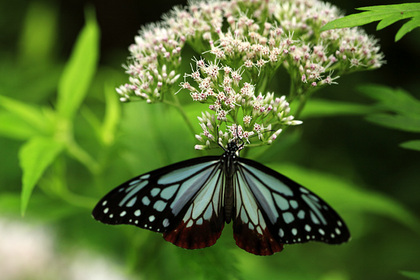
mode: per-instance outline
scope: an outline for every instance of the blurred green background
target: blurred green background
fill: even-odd
[[[347,222],[353,237],[350,243],[339,246],[330,246],[320,243],[286,246],[284,251],[269,257],[259,257],[246,253],[235,246],[230,225],[226,226],[221,238],[215,246],[203,250],[187,251],[164,241],[160,235],[128,226],[109,227],[94,221],[90,213],[96,202],[108,191],[131,177],[177,161],[203,155],[193,149],[195,140],[176,111],[161,104],[148,105],[140,102],[120,104],[114,89],[128,79],[121,66],[128,55],[128,47],[142,24],[156,21],[175,4],[185,4],[185,1],[154,1],[148,4],[141,1],[15,1],[0,1],[0,265],[1,279],[281,279],[419,279],[420,265],[420,152],[400,147],[400,143],[418,138],[420,128],[404,129],[404,124],[399,124],[400,129],[387,128],[374,122],[375,114],[408,112],[420,125],[420,106],[403,106],[410,102],[410,97],[390,90],[382,95],[402,102],[385,106],[370,96],[373,91],[381,94],[381,89],[370,87],[359,90],[361,85],[376,84],[403,89],[415,98],[420,99],[420,31],[415,30],[395,44],[394,36],[401,22],[376,33],[374,23],[364,28],[379,40],[387,62],[380,70],[352,74],[338,79],[339,84],[322,89],[310,100],[301,117],[304,125],[289,129],[266,151],[251,152],[249,156],[300,182],[329,202]],[[349,15],[356,7],[384,4],[388,1],[332,1]],[[22,195],[22,166],[34,171],[24,178],[24,184],[31,186],[40,178],[31,195],[28,187]],[[189,104],[189,97],[184,95],[183,99],[195,123],[194,111],[200,110]],[[280,93],[288,92],[277,82],[272,89]],[[22,218],[21,195],[28,208]]]

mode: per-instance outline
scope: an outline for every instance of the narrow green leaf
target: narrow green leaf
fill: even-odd
[[[323,31],[339,28],[343,28],[361,26],[376,21],[380,21],[377,27],[377,30],[384,28],[396,22],[404,19],[413,18],[412,20],[405,24],[403,26],[398,32],[395,39],[397,41],[403,37],[406,34],[415,28],[420,26],[420,3],[404,3],[406,4],[385,5],[364,7],[356,9],[364,11],[360,13],[346,16],[329,22],[320,29]]]
[[[2,107],[11,113],[16,117],[24,121],[35,129],[42,133],[47,131],[50,129],[49,125],[50,125],[42,111],[38,108],[10,98],[4,96],[0,96],[0,106]]]
[[[86,16],[86,23],[77,40],[70,58],[64,70],[58,86],[58,91],[57,110],[60,115],[67,119],[72,118],[86,95],[96,70],[99,54],[99,28],[93,13],[90,9]]]
[[[39,131],[25,121],[20,118],[18,118],[13,114],[9,112],[0,112],[0,135],[10,138],[22,140],[26,140],[33,136],[38,135]]]
[[[318,99],[313,99],[308,102],[305,107],[300,118],[303,119],[318,117],[344,116],[357,115],[366,115],[364,114],[375,112],[376,109],[370,106],[346,102],[334,101]]]
[[[21,205],[21,213],[24,215],[33,190],[35,186],[44,172],[48,168],[63,149],[63,145],[51,138],[39,137],[31,139],[21,147],[19,154],[20,165],[23,171],[22,182]]]
[[[413,132],[420,132],[420,114],[417,118],[400,115],[393,115],[382,113],[380,114],[375,114],[367,116],[366,119],[369,121],[382,126],[399,130]]]
[[[386,86],[380,85],[364,85],[357,87],[359,91],[373,99],[379,101],[379,105],[384,109],[398,113],[402,115],[409,116],[415,118],[420,115],[420,101],[416,99],[411,95],[407,92],[401,89],[394,89]]]
[[[404,208],[404,206],[395,200],[383,194],[359,188],[350,182],[334,176],[333,175],[311,170],[304,169],[293,165],[274,164],[270,166],[276,170],[307,187],[332,204],[338,206],[337,208],[347,209],[353,212],[372,213],[388,217],[397,221],[405,225],[418,233],[420,232],[420,222],[414,214]]]
[[[390,15],[386,17],[385,17],[379,22],[377,26],[377,30],[380,30],[400,20],[401,20],[401,18],[393,16],[394,15]]]
[[[400,275],[401,274],[406,277],[410,279],[419,280],[420,280],[420,272],[403,271],[400,271]]]
[[[407,141],[400,144],[401,147],[408,149],[417,150],[415,151],[420,151],[420,140],[410,140],[412,141]]]
[[[420,3],[405,3],[401,4],[382,5],[370,6],[369,6],[357,8],[357,10],[370,11],[386,12],[387,11],[411,11],[420,10]]]
[[[105,115],[101,131],[102,139],[103,143],[107,145],[111,145],[114,141],[116,133],[117,127],[121,119],[121,106],[118,98],[113,87],[107,85],[104,90],[105,95],[106,107]]]
[[[395,37],[395,41],[397,41],[399,40],[409,32],[410,32],[414,29],[420,26],[420,14],[419,16],[414,18],[406,23],[400,28]]]
[[[324,31],[334,29],[342,28],[346,28],[360,26],[373,22],[377,21],[382,19],[382,15],[375,15],[374,13],[368,12],[361,12],[363,13],[354,14],[350,15],[340,18],[337,19],[327,23],[321,28],[321,32]]]
[[[19,44],[20,50],[19,59],[27,65],[32,64],[44,64],[53,58],[51,54],[54,49],[55,38],[57,29],[58,13],[56,10],[56,6],[47,4],[40,1],[31,1],[28,5],[20,40]]]

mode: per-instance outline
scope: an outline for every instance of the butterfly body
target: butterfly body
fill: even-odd
[[[343,221],[333,209],[320,198],[299,184],[271,169],[255,161],[239,157],[238,153],[243,146],[231,141],[222,156],[209,156],[196,158],[173,164],[133,178],[113,190],[98,202],[92,213],[95,219],[107,224],[129,224],[162,233],[165,240],[183,248],[192,249],[204,248],[214,244],[220,236],[225,223],[233,222],[234,237],[238,246],[251,253],[259,255],[270,255],[283,249],[283,244],[303,243],[309,241],[321,241],[326,243],[335,244],[346,242],[351,236]]]

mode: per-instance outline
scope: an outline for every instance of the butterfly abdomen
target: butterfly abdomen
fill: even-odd
[[[230,223],[231,219],[232,221],[232,216],[234,204],[234,196],[233,181],[234,167],[234,163],[235,157],[228,156],[227,157],[225,153],[222,157],[223,167],[225,174],[226,180],[224,188],[224,211],[225,219],[226,223]]]

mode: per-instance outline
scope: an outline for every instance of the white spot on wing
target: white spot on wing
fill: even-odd
[[[298,208],[298,205],[297,201],[293,200],[290,200],[290,203],[291,207],[295,209]]]
[[[168,227],[169,225],[170,224],[168,219],[166,218],[165,218],[162,223],[162,224],[164,227]]]
[[[103,211],[104,214],[107,214],[109,210],[109,208],[105,208]]]
[[[319,224],[320,222],[319,221],[313,212],[311,210],[310,214],[311,220],[312,220],[314,224]]]
[[[285,222],[286,223],[288,224],[294,221],[294,217],[292,213],[288,212],[285,212],[281,215],[283,215],[283,218]]]
[[[180,185],[173,185],[168,187],[163,190],[162,191],[160,195],[161,197],[162,198],[166,200],[170,199],[174,194],[175,193],[177,188]]]
[[[141,213],[140,209],[137,209],[134,213],[135,216],[140,216],[141,214]]]
[[[126,207],[132,207],[135,203],[137,199],[136,195],[135,197],[132,198],[126,205]]]
[[[246,213],[243,207],[241,207],[240,216],[240,217],[244,224],[248,223],[248,221],[249,221]]]
[[[279,235],[282,239],[284,237],[284,233],[283,229],[280,228],[279,231]]]
[[[149,198],[145,196],[145,197],[142,198],[142,203],[147,206],[150,204],[150,199]]]
[[[139,179],[137,179],[132,181],[127,185],[132,186],[140,182],[142,180]],[[125,190],[128,191],[129,191],[129,189]]]
[[[159,200],[155,202],[153,206],[154,209],[159,212],[162,212],[165,208],[167,204],[168,203],[163,202],[165,201]]]
[[[274,199],[277,205],[280,209],[284,211],[289,209],[289,204],[285,198],[275,193],[274,194],[273,193]]]
[[[148,216],[150,217],[148,218],[150,222],[153,222],[155,220],[155,216],[154,215],[150,215],[152,216]]]
[[[212,204],[210,204],[206,210],[203,216],[204,219],[206,220],[210,220],[211,216],[212,216],[213,210]]]
[[[104,206],[108,203],[107,202],[106,200],[102,202],[102,206]]]
[[[304,219],[305,215],[305,214],[304,210],[299,210],[298,215],[297,213],[298,218],[303,219]]]
[[[145,180],[149,178],[150,176],[150,174],[144,174],[146,175],[142,175],[140,178],[140,179]]]
[[[302,187],[300,187],[300,190],[302,193],[309,194],[309,191],[306,189]]]
[[[160,189],[158,188],[154,188],[151,190],[151,194],[153,198],[154,197],[158,195],[160,191]]]
[[[191,219],[192,207],[192,205],[191,205],[185,215],[183,219],[184,222],[187,222],[187,220]]]
[[[122,217],[126,215],[126,211],[122,211],[120,214],[121,218]]]

